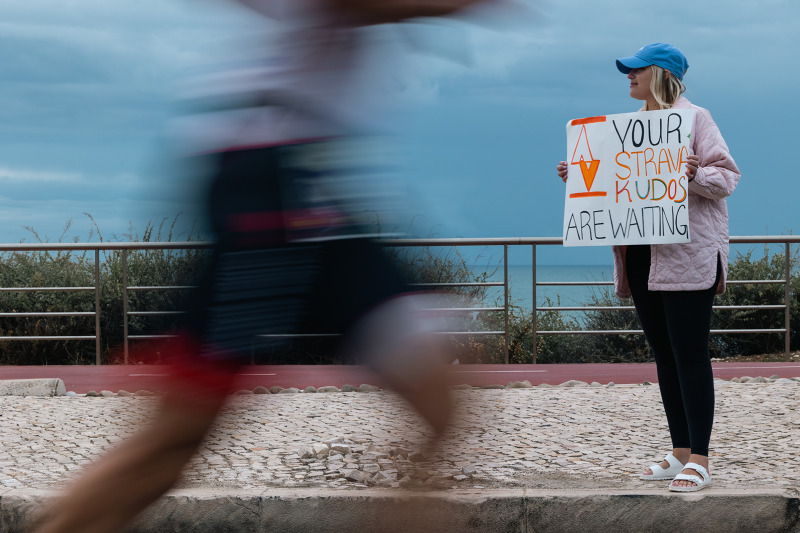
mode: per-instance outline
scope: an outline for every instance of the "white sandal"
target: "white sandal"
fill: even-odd
[[[669,489],[670,491],[681,492],[691,492],[698,491],[710,485],[711,483],[711,478],[707,470],[702,466],[696,463],[690,462],[685,465],[684,469],[692,469],[698,472],[701,476],[685,474],[678,474],[673,480],[683,480],[695,483],[695,486],[677,486],[670,484]]]
[[[640,479],[647,480],[662,480],[673,479],[686,467],[670,453],[666,455],[665,460],[670,464],[669,468],[665,469],[658,464],[651,465],[649,468],[651,470],[652,474],[640,474]]]

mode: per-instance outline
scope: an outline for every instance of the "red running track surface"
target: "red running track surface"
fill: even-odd
[[[572,379],[590,382],[625,384],[657,381],[655,363],[629,364],[612,364],[467,365],[453,365],[449,367],[453,384],[468,384],[474,386],[482,386],[528,380],[534,385],[545,383],[556,385]],[[82,394],[91,390],[128,391],[133,392],[143,389],[156,391],[164,388],[160,385],[165,373],[165,367],[156,365],[114,365],[106,366],[0,366],[0,379],[61,378],[64,382],[67,390]],[[348,384],[356,386],[365,383],[382,386],[381,380],[366,367],[351,365],[319,366],[308,365],[272,365],[268,366],[248,366],[243,368],[236,386],[242,389],[252,389],[258,386],[275,386],[304,388],[310,385],[316,387],[331,385],[339,387]],[[800,377],[800,362],[794,363],[713,363],[714,376],[724,379],[746,376]]]

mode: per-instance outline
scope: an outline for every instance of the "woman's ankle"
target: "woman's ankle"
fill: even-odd
[[[684,464],[691,461],[691,448],[673,448],[672,455],[679,461]]]
[[[696,463],[703,467],[707,470],[709,469],[709,459],[707,455],[691,454],[689,458],[688,462]]]

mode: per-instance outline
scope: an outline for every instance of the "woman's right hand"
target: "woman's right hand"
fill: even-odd
[[[567,180],[567,168],[568,170],[567,163],[564,161],[560,161],[557,167],[557,171],[558,175],[562,180],[565,184]]]

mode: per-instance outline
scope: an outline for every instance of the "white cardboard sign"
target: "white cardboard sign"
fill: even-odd
[[[568,172],[563,231],[564,246],[593,246],[623,244],[681,243],[690,241],[688,209],[688,180],[685,174],[687,157],[690,153],[694,109],[669,109],[665,110],[599,116],[572,120],[567,125]]]

